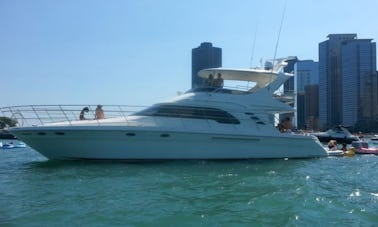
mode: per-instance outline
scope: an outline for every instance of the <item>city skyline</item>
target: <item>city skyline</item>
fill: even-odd
[[[0,40],[0,76],[2,83],[1,91],[7,98],[1,100],[0,106],[32,104],[131,104],[148,105],[175,96],[177,92],[190,89],[191,79],[191,49],[203,42],[210,42],[223,49],[223,66],[233,68],[246,68],[259,65],[261,59],[265,60],[274,58],[276,44],[283,11],[286,7],[281,34],[279,39],[276,57],[298,56],[300,60],[311,59],[318,62],[318,43],[325,39],[328,34],[341,33],[357,33],[359,38],[370,38],[375,42],[378,37],[376,22],[372,18],[378,6],[377,1],[311,1],[303,2],[298,0],[278,1],[274,4],[254,1],[240,1],[236,4],[228,1],[193,1],[189,2],[153,1],[113,1],[105,3],[101,1],[66,1],[62,2],[40,1],[11,1],[5,0],[0,2],[0,25],[2,32]]]
[[[376,43],[369,39],[363,38],[361,39],[357,38],[357,34],[351,33],[349,34],[329,34],[326,40],[319,43],[319,62],[308,60],[298,61],[295,66],[294,79],[295,77],[296,101],[296,123],[298,128],[303,129],[326,129],[337,125],[351,126],[353,130],[370,130],[377,127],[378,111],[377,107],[378,101],[378,79],[376,63]]]
[[[319,122],[321,128],[328,128],[338,124],[353,126],[360,125],[360,127],[375,124],[378,113],[373,107],[377,105],[377,84],[376,80],[377,76],[376,57],[376,43],[369,39],[361,39],[357,38],[357,34],[329,34],[327,39],[319,44]],[[369,94],[365,92],[369,88]]]

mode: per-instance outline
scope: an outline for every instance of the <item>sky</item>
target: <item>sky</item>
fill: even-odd
[[[222,48],[223,56],[223,67],[232,68],[248,68],[258,66],[260,61],[277,57],[297,56],[301,60],[318,60],[318,44],[326,40],[328,34],[349,33],[356,33],[359,38],[378,39],[378,0],[273,0],[269,1],[255,0],[68,0],[0,0],[0,78],[1,90],[0,107],[20,105],[45,104],[57,104],[150,105],[170,98],[189,89],[191,85],[191,49],[199,46],[201,42],[212,42],[214,46]]]

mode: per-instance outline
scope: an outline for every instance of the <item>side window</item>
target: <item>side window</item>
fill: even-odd
[[[240,124],[240,121],[234,117],[234,116],[227,112],[219,109],[214,108],[196,107],[187,106],[167,105],[161,105],[159,106],[154,106],[136,113],[132,115],[145,116],[160,116],[167,117],[188,118],[214,120],[219,123],[228,124]]]
[[[216,109],[209,109],[211,110],[206,110],[206,115],[210,117],[209,118],[214,120],[220,123],[231,124],[240,124],[239,120],[237,119],[233,116],[225,111]]]

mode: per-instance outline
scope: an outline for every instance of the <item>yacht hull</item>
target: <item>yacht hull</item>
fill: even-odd
[[[219,134],[200,132],[181,132],[165,130],[142,130],[135,128],[117,128],[117,127],[93,129],[78,128],[76,129],[60,127],[32,127],[28,128],[14,128],[11,132],[34,149],[49,159],[58,160],[151,160],[205,159],[241,159],[264,158],[307,158],[328,156],[326,152],[315,137],[286,134],[282,134],[278,136],[235,134]]]

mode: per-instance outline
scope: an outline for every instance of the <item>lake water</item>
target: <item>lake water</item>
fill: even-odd
[[[20,148],[8,150],[0,150],[0,226],[150,226],[315,226],[329,225],[346,226],[378,226],[378,156],[368,155],[351,157],[332,157],[316,159],[295,159],[227,161],[173,161],[150,163],[60,161],[49,161],[30,148]]]

